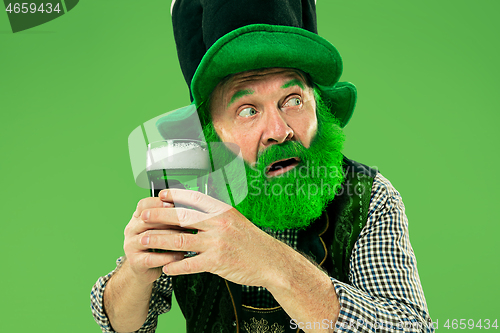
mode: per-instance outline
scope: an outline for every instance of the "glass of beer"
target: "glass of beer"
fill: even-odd
[[[198,191],[207,195],[207,188],[208,178],[211,168],[208,148],[206,143],[198,140],[182,139],[174,139],[170,140],[153,142],[148,145],[147,154],[147,166],[146,170],[151,190],[151,196],[157,197],[160,191],[167,188],[178,188]]]
[[[147,151],[147,166],[146,170],[151,190],[151,196],[158,197],[160,191],[169,188],[176,188],[193,190],[208,194],[208,179],[211,168],[209,153],[206,143],[198,140],[180,139],[176,139],[149,143]],[[154,249],[150,249],[151,252],[161,252],[159,253],[171,252],[168,250]],[[196,252],[189,252],[184,256],[188,257],[196,255]],[[184,229],[194,234],[198,231],[194,229]],[[192,208],[184,205],[174,203],[176,207],[183,207]]]

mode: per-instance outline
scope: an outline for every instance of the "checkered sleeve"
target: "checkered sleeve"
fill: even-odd
[[[349,278],[350,284],[343,283],[333,278],[332,279],[340,304],[340,311],[335,332],[434,332],[418,274],[416,259],[409,240],[407,219],[404,206],[400,195],[386,178],[378,174],[374,180],[371,196],[368,218],[365,228],[361,232],[351,254]]]
[[[171,278],[165,274],[163,273],[154,283],[150,302],[148,315],[142,327],[135,332],[142,333],[146,333],[155,332],[158,316],[161,314],[169,311],[171,307],[172,285]],[[115,272],[119,269],[123,262],[123,257],[120,257],[116,262],[117,266],[113,271],[97,280],[91,291],[91,309],[95,320],[101,328],[102,332],[115,332],[112,328],[103,306],[103,297],[106,284]]]

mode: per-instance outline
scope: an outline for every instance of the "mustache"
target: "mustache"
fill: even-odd
[[[264,170],[271,164],[277,161],[297,157],[303,162],[307,149],[301,143],[297,141],[287,141],[281,144],[275,144],[258,153],[257,160],[253,167],[260,170]]]

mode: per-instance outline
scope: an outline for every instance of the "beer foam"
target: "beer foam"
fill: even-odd
[[[197,142],[177,142],[175,143],[166,145],[148,150],[147,163],[147,170],[172,169],[201,169],[210,170],[210,162],[208,150],[202,147]]]

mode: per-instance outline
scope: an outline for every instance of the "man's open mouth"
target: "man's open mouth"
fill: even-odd
[[[301,160],[297,157],[292,157],[294,158],[290,158],[281,160],[274,162],[267,167],[266,170],[266,174],[268,177],[272,177],[280,175],[285,173],[297,166]]]

